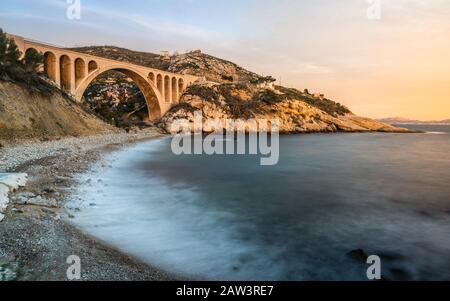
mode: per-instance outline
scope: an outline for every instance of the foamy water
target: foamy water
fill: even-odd
[[[170,151],[170,141],[166,139],[142,143],[108,155],[104,167],[96,166],[92,172],[82,176],[82,184],[71,206],[80,208],[73,222],[82,229],[126,252],[169,272],[196,279],[243,280],[365,280],[367,265],[350,258],[346,253],[361,248],[367,253],[381,256],[383,261],[383,274],[386,278],[400,280],[425,280],[450,279],[450,170],[450,136],[414,134],[407,135],[385,134],[335,134],[331,135],[305,135],[282,137],[280,143],[280,164],[270,167],[261,167],[257,156],[173,156]]]

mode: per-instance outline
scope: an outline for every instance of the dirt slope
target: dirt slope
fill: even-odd
[[[98,118],[86,112],[77,104],[58,92],[53,93],[51,96],[44,96],[38,92],[30,93],[27,89],[10,82],[0,81],[0,144],[7,144],[16,143],[23,140],[36,139],[55,139],[62,136],[77,136],[90,135],[108,131],[118,131],[115,128],[107,124]]]

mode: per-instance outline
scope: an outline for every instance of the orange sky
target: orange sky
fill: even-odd
[[[164,50],[183,52],[190,49],[201,49],[205,52],[229,60],[261,74],[274,76],[285,85],[321,93],[348,106],[356,114],[371,117],[401,117],[425,120],[450,119],[450,0],[380,0],[380,19],[368,19],[369,3],[365,0],[311,0],[174,0],[82,1],[81,20],[69,20],[66,15],[67,3],[63,0],[3,0],[0,9],[0,25],[4,30],[31,38],[69,47],[87,45],[114,45],[142,51],[157,52]]]

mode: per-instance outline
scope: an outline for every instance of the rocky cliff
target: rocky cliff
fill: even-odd
[[[344,107],[332,102],[323,104],[321,109],[311,104],[317,100],[312,96],[308,97],[299,92],[289,91],[279,86],[275,90],[258,88],[251,85],[244,85],[222,84],[220,85],[199,85],[190,87],[182,97],[180,104],[176,106],[161,119],[159,126],[170,132],[172,124],[176,121],[183,119],[189,121],[193,130],[194,112],[201,111],[203,115],[203,121],[218,119],[225,120],[233,120],[240,119],[244,121],[251,119],[279,120],[280,133],[307,133],[330,132],[366,132],[370,131],[389,132],[408,132],[408,130],[394,127],[390,125],[367,118],[359,117],[353,114]]]

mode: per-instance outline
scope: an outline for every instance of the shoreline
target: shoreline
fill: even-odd
[[[154,280],[159,281],[179,279],[121,251],[109,244],[84,232],[70,222],[71,214],[76,214],[77,208],[68,208],[70,197],[79,184],[77,175],[86,172],[96,163],[100,163],[105,154],[122,148],[127,145],[168,136],[155,128],[149,128],[131,133],[107,133],[94,136],[65,138],[58,140],[20,144],[0,149],[0,171],[27,173],[29,180],[25,186],[10,194],[10,203],[5,213],[5,219],[0,224],[0,266],[12,271],[16,276],[15,280],[66,280],[67,263],[66,258],[71,255],[79,255],[82,266],[82,280]]]
[[[0,223],[0,266],[15,280],[48,280],[63,281],[67,280],[66,272],[69,266],[66,262],[68,255],[79,255],[81,262],[81,280],[96,280],[107,281],[132,280],[173,281],[175,277],[165,272],[126,254],[106,243],[83,232],[70,222],[70,214],[66,207],[69,197],[78,184],[76,175],[85,172],[96,162],[100,162],[104,154],[120,149],[126,145],[148,140],[156,139],[166,136],[153,127],[132,133],[110,133],[84,137],[71,138],[35,143],[28,143],[11,146],[0,149],[0,172],[19,172],[28,174],[28,181],[26,185],[9,194],[10,202],[4,213],[6,218]],[[69,216],[69,219],[62,218],[63,215]]]

